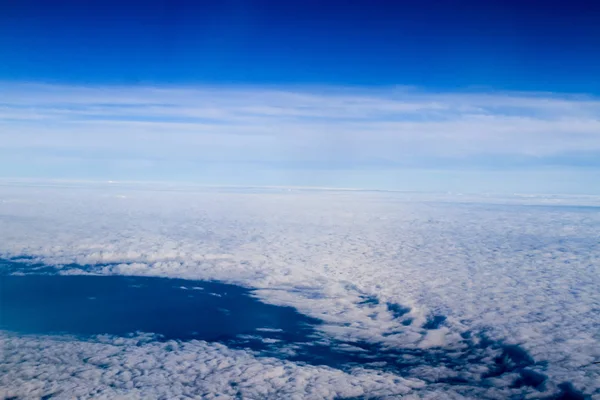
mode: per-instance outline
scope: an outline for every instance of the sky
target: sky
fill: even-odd
[[[181,181],[215,185],[291,185],[429,191],[568,193],[600,194],[600,23],[600,3],[593,1],[432,1],[410,2],[372,1],[100,1],[0,1],[0,178]]]

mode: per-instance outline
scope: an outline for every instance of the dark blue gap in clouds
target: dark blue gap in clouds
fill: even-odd
[[[144,332],[156,334],[156,340],[202,340],[222,343],[234,349],[249,349],[262,356],[269,356],[316,365],[324,365],[345,370],[356,366],[387,371],[405,376],[414,374],[410,370],[423,366],[443,366],[458,372],[457,377],[440,379],[417,376],[432,382],[468,387],[493,385],[493,380],[506,374],[514,375],[513,388],[529,391],[543,389],[547,380],[546,376],[534,370],[535,362],[522,348],[488,340],[479,334],[479,341],[466,334],[463,349],[429,349],[388,348],[376,343],[334,340],[317,331],[322,321],[301,314],[292,308],[265,304],[256,299],[251,289],[217,282],[145,277],[105,276],[69,276],[48,274],[7,275],[4,267],[15,263],[0,260],[0,329],[25,334],[66,334],[88,339],[99,334],[130,336],[136,332]],[[465,371],[474,365],[482,366],[485,372],[475,379]],[[565,384],[564,393],[578,393],[572,386]],[[399,323],[399,333],[403,326]]]
[[[104,334],[124,336],[137,332],[157,333],[161,340],[198,340],[216,341],[235,338],[239,335],[258,333],[257,327],[284,331],[286,341],[306,340],[320,321],[300,314],[291,307],[281,307],[265,304],[252,297],[250,291],[242,287],[215,282],[145,277],[68,275],[10,275],[0,277],[0,301],[1,305],[0,328],[27,334],[67,334],[85,336]]]

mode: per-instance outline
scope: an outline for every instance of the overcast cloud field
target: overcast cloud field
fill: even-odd
[[[104,184],[98,185],[68,184],[62,185],[5,185],[0,188],[0,350],[0,398],[135,398],[345,399],[349,398],[502,399],[600,399],[600,198],[592,196],[473,196],[270,188],[202,188],[185,186]]]

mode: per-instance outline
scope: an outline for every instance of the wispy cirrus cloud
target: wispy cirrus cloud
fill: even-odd
[[[196,165],[257,165],[273,169],[300,168],[311,170],[351,169],[357,171],[379,168],[493,169],[555,166],[600,168],[600,120],[600,99],[588,96],[535,93],[486,92],[434,93],[408,88],[382,89],[239,87],[67,86],[3,83],[0,101],[0,152],[25,159],[57,160],[68,165],[70,159],[95,160],[100,173],[106,160],[149,165],[154,163],[185,164],[191,169]],[[13,170],[19,167],[15,160]]]

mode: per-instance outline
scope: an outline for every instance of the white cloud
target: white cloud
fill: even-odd
[[[387,373],[357,369],[349,373],[325,367],[303,366],[270,358],[256,358],[248,352],[229,349],[223,345],[194,341],[185,343],[171,342],[164,343],[150,342],[140,344],[140,340],[105,337],[95,341],[85,342],[48,337],[17,337],[0,334],[3,356],[0,366],[2,373],[0,377],[0,398],[20,397],[35,398],[51,395],[57,399],[83,398],[106,399],[122,398],[133,399],[192,398],[306,399],[330,399],[365,395],[388,396],[407,394],[415,388],[423,387],[423,382],[412,379],[406,379]]]
[[[80,87],[5,83],[0,86],[3,96],[0,112],[0,149],[47,157],[51,156],[182,161],[232,163],[272,163],[314,165],[324,164],[353,166],[358,169],[379,164],[433,166],[449,160],[495,155],[499,157],[564,157],[566,163],[578,164],[577,153],[600,152],[600,100],[590,97],[529,93],[430,93],[411,90],[362,90],[319,88],[305,90],[250,87],[217,88],[213,87],[181,88],[154,87]]]
[[[599,393],[600,371],[588,365],[599,358],[598,313],[600,278],[599,215],[594,208],[570,208],[567,204],[599,205],[598,198],[516,197],[505,199],[464,197],[465,203],[410,194],[310,191],[251,191],[225,192],[163,187],[158,191],[113,184],[98,188],[79,186],[72,189],[0,186],[0,257],[31,256],[50,265],[77,263],[96,273],[163,276],[223,280],[259,289],[255,293],[267,302],[295,307],[303,313],[328,321],[322,330],[333,338],[352,341],[364,340],[396,348],[442,347],[449,351],[460,351],[465,346],[461,334],[484,332],[492,340],[522,345],[549,378],[547,392],[556,392],[556,384],[567,380],[586,393]],[[452,371],[423,366],[411,373],[414,378],[445,376]],[[423,328],[433,314],[448,317],[436,331]],[[391,311],[388,302],[411,308],[400,318]],[[508,390],[513,377],[503,378],[493,390]],[[85,270],[69,270],[64,273],[81,273]]]

